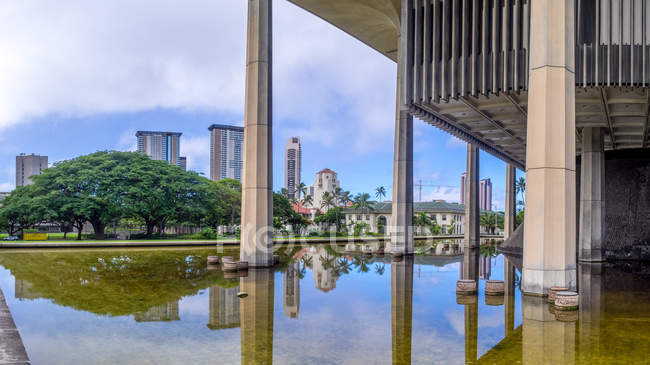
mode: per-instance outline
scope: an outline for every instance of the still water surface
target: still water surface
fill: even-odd
[[[281,264],[271,270],[249,270],[246,276],[227,274],[206,266],[207,255],[215,255],[215,248],[183,249],[67,250],[0,252],[0,284],[33,364],[178,364],[182,363],[203,364],[359,364],[568,363],[644,363],[650,361],[650,276],[643,266],[588,265],[579,267],[581,311],[557,317],[542,298],[522,297],[518,289],[519,275],[510,262],[489,246],[474,254],[435,243],[432,251],[394,262],[389,254],[382,257],[345,252],[343,247],[302,246],[275,250],[281,255]],[[486,298],[483,293],[485,279],[504,279],[504,272],[514,279],[513,296]],[[456,297],[455,281],[466,275],[479,276],[479,295],[474,298]],[[238,251],[226,251],[218,254],[237,256]],[[236,297],[241,290],[249,294],[245,299]]]

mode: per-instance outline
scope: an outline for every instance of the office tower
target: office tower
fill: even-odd
[[[146,154],[153,160],[161,160],[166,161],[173,165],[180,166],[180,138],[183,133],[173,132],[145,131],[138,131],[136,134],[138,152]]]
[[[297,187],[301,181],[301,148],[300,139],[297,137],[288,138],[285,150],[285,171],[284,186],[290,196],[295,196],[296,199],[299,199],[301,192],[297,191]]]
[[[491,181],[488,177],[488,179],[480,180],[479,187],[479,209],[484,210],[492,210],[492,186]]]
[[[29,155],[23,153],[16,157],[16,187],[29,185],[33,184],[31,177],[35,175],[40,175],[44,169],[48,167],[48,156],[41,156],[33,154]]]
[[[492,184],[490,178],[486,179],[480,180],[479,185],[479,209],[484,210],[492,210]],[[462,173],[460,180],[460,203],[465,204],[466,173]]]
[[[298,318],[300,303],[300,279],[299,275],[300,271],[300,261],[294,261],[288,265],[284,275],[284,303],[285,315],[289,318]]]
[[[460,183],[460,202],[461,204],[465,204],[465,198],[466,178],[466,173],[462,173],[464,174],[461,174]]]
[[[179,165],[182,169],[186,171],[187,169],[187,158],[184,156],[180,156],[179,159]]]
[[[225,178],[230,178],[242,181],[242,173],[243,161],[242,150],[244,138],[244,128],[235,126],[214,124],[208,128],[211,133],[210,140],[210,178],[215,181]]]

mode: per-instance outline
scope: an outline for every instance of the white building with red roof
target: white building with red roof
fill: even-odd
[[[327,168],[320,171],[316,174],[316,178],[314,184],[309,187],[308,191],[312,198],[312,207],[321,210],[324,214],[329,209],[322,204],[323,200],[322,198],[324,193],[327,192],[331,195],[334,195],[336,189],[341,187],[338,178],[337,173]],[[334,203],[338,206],[338,201]]]

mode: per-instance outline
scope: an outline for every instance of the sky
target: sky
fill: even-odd
[[[22,0],[0,2],[0,191],[11,191],[15,184],[15,156],[20,153],[34,153],[49,156],[50,163],[102,150],[136,150],[136,130],[160,130],[182,132],[181,155],[187,156],[189,169],[209,175],[209,127],[212,123],[243,125],[247,0],[196,0],[181,6],[174,0],[55,1]],[[337,172],[343,188],[354,193],[367,192],[373,195],[377,186],[385,186],[391,196],[395,102],[396,66],[394,62],[328,23],[283,0],[274,1],[273,117],[274,190],[283,188],[284,164],[283,155],[286,139],[295,136],[301,137],[303,156],[302,181],[312,185],[317,171],[328,168]],[[466,163],[466,144],[448,134],[415,119],[414,180],[424,182],[422,190],[422,202],[437,199],[459,202],[459,182]],[[493,185],[493,203],[496,209],[503,209],[505,192],[505,163],[481,151],[480,178],[491,178]],[[420,198],[416,187],[415,200]]]

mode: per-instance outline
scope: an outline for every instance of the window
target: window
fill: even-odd
[[[368,215],[366,215],[366,220],[369,221],[370,220],[370,216]]]
[[[446,216],[444,213],[442,216],[442,220],[445,221],[446,220]]]
[[[357,219],[356,217],[357,220],[362,220],[362,216],[361,215],[357,215]]]

